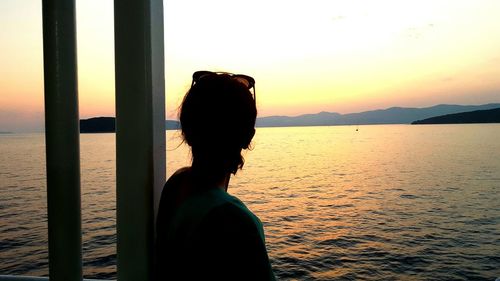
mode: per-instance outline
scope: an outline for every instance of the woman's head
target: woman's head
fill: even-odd
[[[254,82],[252,78],[247,76],[208,72],[196,72],[193,76],[193,84],[185,96],[180,109],[180,121],[184,140],[192,147],[193,166],[200,166],[206,173],[219,178],[231,173],[235,174],[243,165],[244,161],[240,150],[248,148],[255,132],[256,109],[255,98],[250,91]]]

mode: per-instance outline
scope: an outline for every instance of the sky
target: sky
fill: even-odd
[[[164,2],[165,30],[165,58],[167,119],[176,119],[179,104],[190,85],[192,73],[197,70],[223,71],[246,74],[255,77],[259,116],[280,115],[298,115],[323,111],[349,113],[399,106],[408,107],[424,107],[439,104],[481,104],[500,101],[500,0],[434,0],[430,1],[388,0],[367,1],[353,0],[255,0],[251,1],[231,0],[169,0]],[[43,76],[42,13],[40,0],[0,0],[0,131],[26,132],[43,131]],[[114,116],[114,75],[113,0],[76,0],[77,20],[78,74],[80,117]]]

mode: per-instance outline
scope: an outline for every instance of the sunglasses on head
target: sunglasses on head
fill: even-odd
[[[248,89],[253,89],[253,95],[254,101],[256,101],[255,86],[255,79],[247,75],[241,74],[235,74],[224,72],[201,71],[197,71],[193,73],[193,77],[192,86],[196,83],[198,82],[205,77],[215,75],[229,75],[232,79],[236,80],[242,84]]]

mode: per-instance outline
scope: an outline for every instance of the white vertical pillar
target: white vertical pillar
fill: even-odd
[[[116,90],[116,136],[117,170],[117,238],[118,280],[152,280],[154,234],[155,192],[161,189],[165,181],[165,109],[164,76],[163,5],[163,0],[114,0],[115,34],[115,68]]]
[[[48,225],[49,255],[49,272],[50,280],[57,281],[71,281],[82,280],[81,210],[80,193],[79,129],[77,80],[75,0],[43,0],[42,4],[43,14],[44,87],[45,97],[46,170],[47,174]]]

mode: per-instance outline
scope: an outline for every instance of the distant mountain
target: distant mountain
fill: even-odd
[[[415,121],[410,124],[442,124],[475,123],[500,123],[500,107],[495,109],[485,110],[478,110],[474,111],[443,115]]]
[[[275,116],[263,117],[257,118],[256,125],[258,127],[275,127],[298,126],[319,126],[332,125],[332,121],[342,117],[342,115],[338,113],[322,112],[316,114],[307,114],[294,117],[284,116]]]
[[[80,120],[80,133],[108,133],[115,132],[115,118],[113,117],[95,117],[97,118],[93,118]]]
[[[257,118],[256,127],[276,127],[299,126],[318,126],[341,125],[387,124],[409,124],[416,120],[421,120],[437,116],[481,110],[486,110],[500,108],[500,102],[495,104],[475,105],[470,106],[462,105],[437,105],[432,107],[422,108],[410,108],[394,107],[386,109],[369,111],[357,113],[342,114],[331,112],[322,112],[315,114],[307,114],[293,117],[285,116],[273,116]],[[98,133],[115,132],[115,117],[98,117],[82,120],[80,120],[80,129],[81,133]],[[166,130],[173,130],[180,129],[180,122],[175,120],[165,120],[165,126]]]
[[[98,117],[94,118],[84,119],[80,120],[80,133],[111,133],[115,132],[115,117]],[[180,128],[180,124],[179,121],[173,120],[165,120],[165,126],[166,130],[175,130]]]
[[[165,126],[166,130],[175,130],[180,129],[180,122],[175,120],[166,120],[165,122]]]
[[[476,105],[466,106],[468,105],[447,105],[443,104],[425,108],[412,108],[394,107],[386,109],[347,114],[343,114],[326,112],[321,112],[317,114],[309,114],[292,117],[282,116],[278,116],[262,117],[257,119],[257,127],[307,126],[338,125],[353,125],[376,124],[409,124],[414,121],[442,115],[479,110],[486,110],[500,107],[499,103],[494,104]]]

